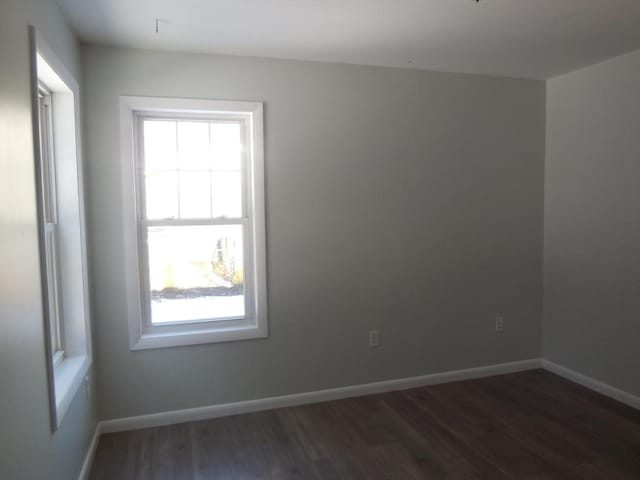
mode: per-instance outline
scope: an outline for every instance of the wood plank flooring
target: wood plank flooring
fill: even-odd
[[[483,379],[452,383],[390,393],[122,433],[102,435],[91,474],[91,480],[162,479],[198,480],[299,479],[373,480],[436,479],[512,479],[543,480],[556,479],[603,480],[640,479],[640,412],[609,399],[543,370],[536,370]]]

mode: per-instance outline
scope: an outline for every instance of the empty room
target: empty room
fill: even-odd
[[[476,480],[640,480],[640,1],[627,0],[0,0],[0,480]]]

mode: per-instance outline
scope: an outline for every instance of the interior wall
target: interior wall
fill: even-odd
[[[86,46],[84,50],[85,114],[88,151],[89,222],[101,417],[106,419],[293,393],[539,357],[541,329],[545,86],[543,82],[382,68]],[[124,277],[122,209],[133,205],[122,205],[119,124],[120,94],[265,101],[265,117],[268,293],[270,334],[268,339],[131,352],[129,348]],[[380,329],[381,348],[368,347],[368,330]],[[494,332],[495,315],[505,316],[505,333]]]
[[[640,395],[640,287],[640,147],[638,116],[640,109],[640,51],[559,77],[548,82],[545,216],[543,349],[545,358],[636,395]]]
[[[33,0],[2,0],[0,20],[0,173],[0,272],[1,333],[0,341],[0,477],[15,480],[67,480],[77,478],[96,425],[96,411],[93,401],[88,400],[83,387],[78,391],[58,431],[52,435],[50,427],[39,266],[30,88],[30,58],[28,24],[34,25],[71,73],[80,81],[81,73],[79,45],[54,2]]]

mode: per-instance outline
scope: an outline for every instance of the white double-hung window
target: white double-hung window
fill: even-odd
[[[64,342],[61,307],[62,303],[60,275],[60,265],[58,252],[59,234],[57,219],[56,167],[54,151],[54,141],[52,116],[52,93],[46,85],[39,83],[38,88],[38,117],[40,153],[40,190],[42,210],[42,248],[44,252],[44,263],[43,274],[46,278],[44,284],[46,288],[45,302],[48,314],[50,351],[53,358],[53,364],[58,365],[64,357]]]
[[[79,85],[35,29],[31,27],[32,94],[36,200],[38,216],[39,250],[43,315],[46,340],[44,345],[49,387],[49,404],[52,430],[59,427],[76,393],[87,377],[92,360],[90,331],[84,210],[83,180],[79,128]]]
[[[131,348],[140,349],[263,337],[267,335],[263,150],[262,143],[262,103],[137,97],[121,97],[125,197],[125,208],[131,207],[131,214],[125,216],[126,253],[130,267],[128,289]]]

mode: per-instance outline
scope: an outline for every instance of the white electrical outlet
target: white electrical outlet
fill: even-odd
[[[495,331],[498,332],[503,332],[504,330],[504,320],[502,316],[497,316],[495,319]]]
[[[380,341],[379,332],[378,330],[371,330],[369,333],[369,346],[372,347],[377,347],[380,345]]]

